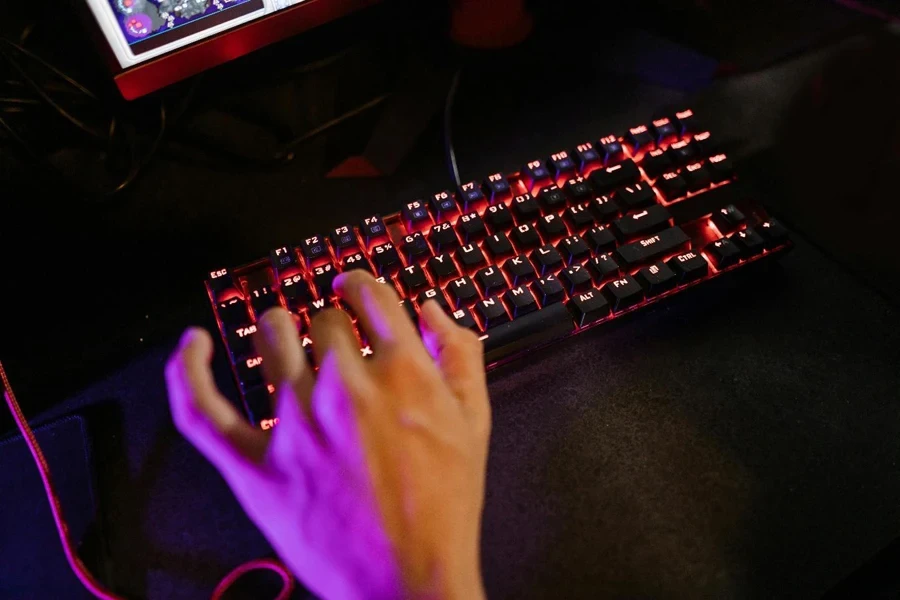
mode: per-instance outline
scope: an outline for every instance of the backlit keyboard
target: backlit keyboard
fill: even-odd
[[[353,269],[366,269],[399,292],[401,304],[414,320],[420,303],[435,298],[460,325],[475,330],[483,339],[486,364],[490,368],[529,350],[635,311],[723,274],[787,250],[791,246],[786,229],[751,200],[734,175],[731,158],[717,149],[716,136],[703,128],[689,109],[630,128],[624,135],[607,135],[526,163],[517,174],[496,173],[425,198],[405,202],[394,215],[370,215],[317,234],[308,232],[299,245],[276,248],[267,257],[238,268],[211,271],[206,286],[249,418],[264,429],[274,425],[272,401],[252,341],[258,317],[268,308],[282,305],[295,315],[303,347],[310,350],[309,318],[327,307],[341,307],[331,288],[336,274]],[[372,349],[361,343],[360,354],[370,356]]]

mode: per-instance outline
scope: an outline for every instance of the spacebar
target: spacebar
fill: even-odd
[[[553,340],[563,337],[574,330],[574,321],[566,306],[562,303],[557,303],[516,319],[511,322],[489,329],[481,338],[484,344],[485,362],[490,363],[519,351],[528,349]]]

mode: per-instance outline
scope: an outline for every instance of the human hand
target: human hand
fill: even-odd
[[[403,598],[484,598],[479,562],[479,544],[490,419],[481,343],[473,333],[456,325],[433,300],[422,306],[419,337],[393,290],[358,270],[336,278],[335,291],[359,318],[358,326],[374,349],[374,356],[363,359],[348,314],[331,308],[314,317],[310,333],[319,370],[316,374],[307,363],[292,316],[281,308],[268,311],[260,320],[256,341],[268,382],[275,386],[278,426],[268,432],[252,427],[217,390],[210,367],[213,345],[207,331],[188,329],[165,369],[172,413],[177,428],[217,467],[248,514],[292,571],[315,593],[324,599]]]

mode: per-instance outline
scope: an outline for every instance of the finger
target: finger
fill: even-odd
[[[392,286],[379,283],[368,273],[361,270],[354,270],[338,276],[334,281],[334,289],[338,296],[348,304],[358,317],[360,326],[377,354],[378,349],[394,344],[399,345],[419,343],[411,320],[408,315],[399,305],[399,298]]]
[[[436,301],[430,300],[421,305],[420,318],[420,329],[425,347],[437,364],[447,384],[463,405],[466,410],[482,414],[489,410],[487,399],[485,370],[483,360],[483,347],[481,342],[473,332],[458,325],[447,315]]]
[[[268,382],[275,386],[276,390],[289,386],[293,392],[293,396],[300,404],[305,414],[309,415],[309,399],[315,376],[302,349],[295,319],[289,312],[281,308],[274,308],[265,312],[259,321],[259,331],[254,337],[254,344],[263,360],[262,366]],[[290,394],[283,397],[289,398]]]
[[[186,331],[166,367],[165,373],[173,419],[178,430],[224,474],[231,474],[251,464],[261,464],[267,448],[267,435],[262,431],[250,425],[217,389],[210,366],[213,350],[213,341],[205,330],[193,328]]]

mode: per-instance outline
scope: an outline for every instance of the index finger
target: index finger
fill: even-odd
[[[370,274],[360,269],[340,274],[334,281],[333,287],[338,296],[349,305],[358,317],[361,327],[374,349],[390,345],[403,345],[418,342],[418,335],[409,316],[399,305],[400,298],[392,286],[380,283]]]

